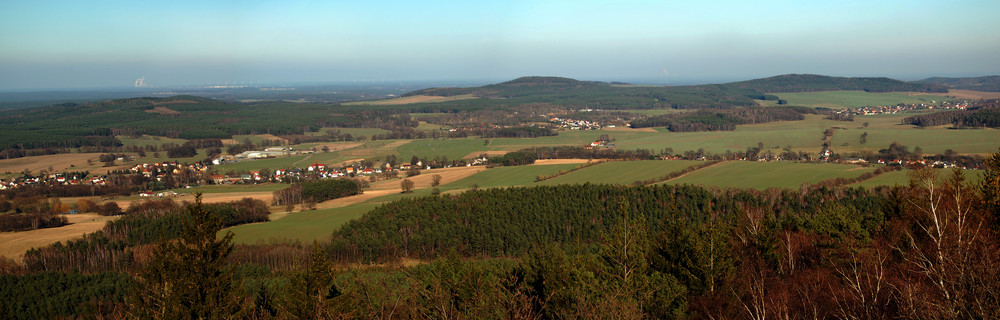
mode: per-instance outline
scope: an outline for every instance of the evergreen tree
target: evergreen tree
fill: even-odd
[[[138,276],[139,292],[133,298],[131,305],[133,316],[140,318],[179,319],[219,319],[236,317],[238,306],[230,294],[233,280],[232,270],[226,266],[226,259],[233,249],[232,233],[228,233],[219,240],[216,235],[224,226],[222,219],[212,214],[202,206],[201,194],[197,194],[195,204],[186,206],[187,212],[183,218],[182,232],[179,240],[162,242],[154,248],[151,259],[145,268]]]
[[[332,264],[326,257],[322,247],[314,241],[311,251],[311,258],[308,269],[294,277],[294,281],[285,304],[287,311],[299,319],[319,319],[328,317],[326,304],[327,300],[340,294],[332,285],[333,281]]]
[[[994,222],[1000,224],[1000,152],[990,155],[985,161],[985,169],[980,180],[980,191],[983,197],[984,203],[988,211],[987,214],[991,214]]]

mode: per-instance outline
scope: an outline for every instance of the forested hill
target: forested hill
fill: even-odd
[[[957,78],[937,77],[933,77],[913,82],[913,83],[928,84],[934,84],[943,85],[955,89],[973,90],[991,92],[1000,92],[1000,75],[995,75],[991,76]]]
[[[736,82],[721,85],[730,89],[741,90],[749,90],[764,93],[801,92],[851,90],[873,92],[947,92],[947,88],[941,85],[932,83],[913,83],[882,77],[834,77],[810,74],[786,74],[767,78]]]
[[[120,135],[138,135],[145,134],[186,139],[228,138],[235,134],[285,134],[300,133],[306,128],[317,128],[327,126],[371,125],[362,118],[362,112],[338,112],[345,107],[325,104],[300,104],[285,102],[267,102],[255,104],[234,103],[191,96],[175,96],[166,98],[141,98],[121,99],[90,103],[67,103],[35,108],[0,111],[0,124],[4,129],[0,134],[0,149],[71,148],[86,146],[110,146],[121,145],[113,136]]]
[[[421,95],[444,96],[453,96],[469,94],[483,98],[510,98],[579,90],[580,89],[593,89],[597,87],[611,87],[607,83],[584,81],[561,77],[527,76],[501,83],[469,88],[429,88],[408,93],[403,96]]]
[[[852,90],[872,92],[947,92],[947,86],[931,83],[912,83],[888,78],[844,77],[835,77],[807,74],[787,74],[767,78],[721,84],[659,87],[651,86],[614,86],[609,83],[577,80],[558,77],[524,77],[502,83],[470,88],[429,88],[408,93],[404,96],[422,95],[447,96],[470,95],[481,98],[551,98],[558,95],[561,99],[570,99],[584,97],[597,97],[607,99],[617,96],[636,97],[647,97],[659,102],[667,102],[683,104],[692,103],[701,105],[724,106],[752,105],[745,96],[757,96],[768,93]],[[693,95],[703,99],[690,99]]]

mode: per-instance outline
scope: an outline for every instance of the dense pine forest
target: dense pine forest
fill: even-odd
[[[219,232],[224,226],[267,219],[259,213],[264,204],[250,200],[227,204],[151,202],[126,209],[124,217],[85,239],[29,252],[24,263],[0,262],[0,294],[3,318],[45,318],[65,316],[204,318],[599,318],[752,319],[769,318],[991,318],[1000,304],[1000,249],[996,233],[1000,220],[1000,154],[993,154],[979,183],[969,184],[960,170],[946,175],[925,167],[914,170],[909,186],[873,189],[826,187],[762,191],[657,185],[652,186],[570,185],[487,189],[398,200],[381,206],[337,230],[326,243],[233,245],[230,237]]]
[[[815,109],[802,107],[767,107],[765,108],[749,108],[714,110],[702,110],[680,114],[673,114],[651,117],[633,122],[631,126],[636,128],[653,127],[664,127],[673,132],[720,131],[734,131],[737,125],[773,122],[778,121],[792,121],[804,119],[804,114],[815,114],[819,112]]]

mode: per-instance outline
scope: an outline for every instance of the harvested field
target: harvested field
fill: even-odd
[[[115,217],[102,216],[95,214],[78,214],[66,216],[71,224],[56,228],[50,228],[19,232],[0,232],[0,256],[16,259],[20,259],[26,251],[32,248],[36,248],[46,246],[59,241],[63,241],[75,239],[81,237],[85,234],[97,231],[103,228],[107,222],[119,218]]]
[[[155,113],[165,115],[176,115],[181,114],[180,112],[167,108],[168,107],[157,106],[152,109],[144,111],[150,113]]]
[[[90,159],[96,164],[101,164],[97,160],[101,153],[68,153],[66,154],[61,154],[25,157],[12,159],[6,159],[0,160],[0,172],[21,172],[27,169],[35,173],[41,170],[47,170],[51,166],[53,170],[60,171],[66,170],[72,165],[76,168],[87,167],[87,160]]]
[[[1000,99],[1000,92],[988,92],[969,90],[964,90],[950,89],[947,95],[958,98],[967,99]]]
[[[475,152],[471,152],[460,159],[472,159],[477,157],[480,155],[485,154],[489,157],[490,156],[497,156],[506,154],[510,152],[511,151],[473,151]]]

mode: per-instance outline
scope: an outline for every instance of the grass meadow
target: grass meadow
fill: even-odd
[[[306,211],[290,213],[279,219],[270,222],[242,225],[228,228],[224,231],[232,231],[234,235],[234,242],[240,244],[249,244],[272,241],[285,242],[302,242],[306,243],[316,240],[324,241],[329,238],[332,232],[348,221],[356,219],[377,206],[376,204],[357,204],[344,207]]]
[[[905,169],[901,170],[885,173],[874,178],[850,185],[852,187],[864,187],[869,188],[879,186],[908,186],[910,177],[912,170]],[[967,182],[974,184],[978,184],[981,179],[982,171],[972,170],[965,170],[963,173]],[[946,179],[952,176],[952,169],[936,169],[939,179]]]
[[[698,170],[678,178],[664,182],[668,184],[685,184],[722,187],[763,189],[772,188],[779,188],[798,189],[803,182],[815,183],[832,178],[852,178],[868,172],[874,171],[874,168],[868,168],[852,165],[779,162],[728,161]]]
[[[554,164],[552,165],[536,165],[492,168],[443,186],[442,190],[449,190],[466,189],[475,186],[482,188],[486,188],[510,186],[528,186],[536,184],[536,177],[540,175],[556,173],[562,170],[570,170],[580,164]]]
[[[588,167],[537,183],[541,185],[602,183],[628,185],[638,181],[665,176],[673,172],[680,171],[688,167],[701,163],[701,161],[682,161],[648,160],[644,161],[616,161],[604,163]]]

